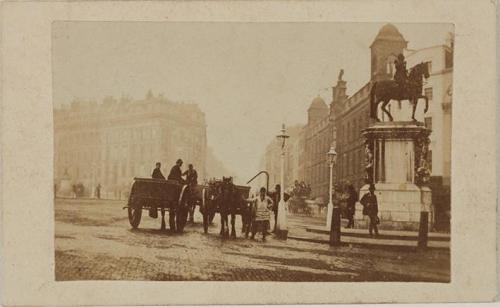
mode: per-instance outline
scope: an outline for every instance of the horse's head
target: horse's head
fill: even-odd
[[[430,77],[429,68],[430,62],[421,62],[410,69],[409,78],[410,81],[420,83],[422,80],[422,76],[426,79]]]

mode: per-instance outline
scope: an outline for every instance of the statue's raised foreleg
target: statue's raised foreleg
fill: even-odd
[[[427,96],[423,95],[422,98],[426,99],[425,100],[426,105],[425,106],[424,113],[427,113],[429,106],[429,101]]]

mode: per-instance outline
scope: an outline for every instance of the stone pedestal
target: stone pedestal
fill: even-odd
[[[375,193],[378,199],[380,224],[380,228],[404,230],[418,230],[421,211],[429,212],[429,228],[431,228],[434,220],[431,191],[426,185],[430,175],[427,166],[427,156],[430,130],[419,122],[380,122],[362,131],[366,139],[366,153],[372,160],[372,167],[367,168],[367,178],[375,184]],[[369,184],[367,184],[360,189],[360,198],[368,192]]]

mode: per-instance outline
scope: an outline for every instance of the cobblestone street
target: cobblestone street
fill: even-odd
[[[267,242],[262,242],[260,233],[255,241],[241,237],[240,217],[237,217],[237,238],[222,240],[218,234],[218,214],[208,234],[204,234],[199,213],[195,216],[195,225],[188,224],[183,235],[160,231],[160,219],[151,219],[145,211],[138,230],[132,230],[128,220],[126,210],[121,210],[127,201],[55,199],[55,270],[56,280],[199,280],[272,281],[425,281],[448,282],[450,277],[450,256],[448,251],[438,250],[416,251],[396,248],[388,249],[347,246],[333,248],[328,245],[290,240],[281,241],[269,236]],[[290,219],[290,233],[300,222],[300,218],[294,217]]]

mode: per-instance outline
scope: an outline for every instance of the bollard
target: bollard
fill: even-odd
[[[341,243],[341,219],[340,208],[336,206],[334,206],[332,210],[332,219],[330,231],[330,245],[333,246],[339,246]]]
[[[425,211],[421,211],[420,217],[420,221],[418,239],[418,247],[421,248],[425,248],[427,247],[428,239],[428,221],[429,213]]]

